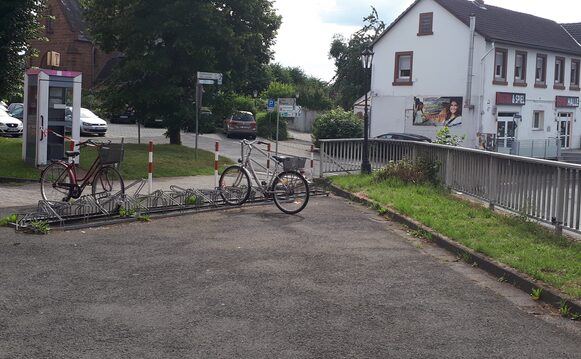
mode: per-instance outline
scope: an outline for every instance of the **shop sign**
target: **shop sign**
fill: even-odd
[[[556,107],[579,107],[579,97],[578,97],[557,96],[556,95],[555,106]]]
[[[499,105],[525,105],[526,101],[526,94],[522,93],[513,93],[501,92],[497,92],[496,95],[496,104]]]

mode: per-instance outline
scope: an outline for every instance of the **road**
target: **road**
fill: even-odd
[[[581,358],[579,323],[565,320],[532,301],[528,295],[490,277],[429,244],[415,238],[368,209],[335,197],[314,197],[304,211],[295,216],[281,214],[273,205],[248,207],[76,231],[54,232],[46,236],[19,234],[8,228],[0,228],[0,358],[549,358]]]

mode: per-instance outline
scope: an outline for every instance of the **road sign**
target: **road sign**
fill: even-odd
[[[213,80],[202,79],[198,79],[198,83],[201,84],[212,85],[217,83],[217,81]]]
[[[286,118],[298,117],[300,112],[292,110],[294,111],[282,111],[278,113],[280,113],[280,117],[288,117]]]
[[[201,72],[197,72],[197,75],[198,83],[203,84],[216,84],[221,85],[223,77],[222,73]],[[213,80],[211,83],[201,82],[205,80]]]
[[[296,99],[294,98],[279,98],[278,101],[279,108],[280,110],[281,106],[290,106],[294,107],[296,103]]]
[[[275,107],[276,107],[276,101],[274,99],[270,98],[267,102],[267,111],[269,112],[273,112]]]

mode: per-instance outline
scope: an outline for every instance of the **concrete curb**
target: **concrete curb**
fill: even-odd
[[[381,209],[386,212],[383,216],[402,224],[414,230],[419,230],[428,233],[432,242],[452,253],[459,256],[464,261],[480,268],[502,281],[510,284],[529,294],[531,293],[533,288],[542,288],[542,292],[540,300],[558,309],[560,308],[562,303],[566,303],[569,307],[572,313],[581,314],[581,302],[568,298],[557,289],[530,277],[481,254],[475,252],[471,249],[461,244],[454,241],[449,238],[418,222],[376,202],[362,197],[346,191],[333,185],[329,185],[331,192],[339,196],[367,206],[376,209]]]
[[[0,175],[0,183],[26,183],[24,184],[33,183],[39,183],[40,179],[41,178],[33,179],[20,178],[10,177],[1,177]]]

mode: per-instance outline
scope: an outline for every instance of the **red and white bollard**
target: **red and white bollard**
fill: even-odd
[[[217,140],[215,143],[215,153],[214,168],[215,184],[215,188],[218,188],[219,184],[218,170],[219,166],[219,143]]]
[[[153,180],[152,176],[153,164],[153,152],[154,146],[152,141],[150,141],[149,144],[148,148],[149,152],[148,167],[148,193],[151,194],[153,190]]]

